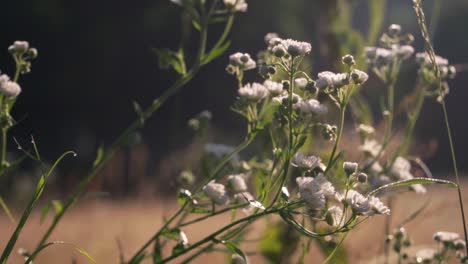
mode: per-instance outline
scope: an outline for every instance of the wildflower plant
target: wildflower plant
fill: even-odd
[[[461,197],[459,185],[449,181],[433,179],[427,167],[421,160],[408,155],[415,125],[425,100],[433,97],[444,106],[444,98],[448,93],[448,81],[455,76],[455,69],[447,60],[432,53],[416,53],[411,44],[415,38],[394,23],[382,36],[377,46],[365,48],[364,54],[343,54],[341,61],[344,70],[337,72],[324,69],[313,75],[305,63],[312,50],[311,43],[281,37],[275,33],[269,33],[264,38],[266,46],[256,59],[248,53],[236,52],[230,55],[225,69],[238,83],[231,88],[238,92],[231,109],[246,119],[245,139],[237,146],[209,143],[205,144],[201,170],[189,168],[182,171],[176,181],[180,188],[177,192],[178,210],[142,245],[127,259],[122,259],[121,263],[136,264],[149,257],[156,263],[167,263],[176,259],[186,264],[203,254],[224,248],[232,263],[248,263],[248,256],[241,248],[249,229],[254,222],[262,218],[276,216],[286,226],[309,242],[303,246],[302,259],[307,254],[311,241],[337,240],[325,262],[331,261],[349,232],[371,217],[389,217],[392,211],[391,198],[397,186],[422,194],[427,192],[423,184],[437,183],[458,188]],[[39,252],[50,246],[62,243],[48,239],[69,208],[76,202],[99,171],[118,149],[134,143],[146,120],[195,76],[201,68],[228,50],[230,43],[227,39],[236,13],[248,11],[248,3],[243,0],[170,0],[190,16],[190,23],[198,31],[200,42],[195,58],[188,59],[183,42],[177,51],[156,49],[161,68],[172,68],[180,77],[164,93],[145,109],[135,102],[136,119],[111,146],[98,150],[96,159],[87,175],[68,198],[58,206],[52,221],[35,249],[21,251],[26,263],[31,263]],[[347,153],[342,148],[347,116],[355,96],[368,87],[369,78],[378,78],[386,86],[381,112],[385,130],[381,137],[371,123],[355,123],[352,130],[359,134],[360,146]],[[17,41],[9,49],[16,63],[16,72],[12,79],[4,74],[0,76],[0,91],[2,142],[0,156],[0,174],[14,165],[5,159],[6,139],[9,128],[15,124],[10,112],[21,89],[18,83],[19,76],[30,72],[32,60],[37,57],[37,51],[26,42]],[[416,63],[419,67],[413,102],[407,109],[406,126],[401,143],[395,150],[388,147],[395,133],[395,86],[403,63]],[[53,165],[45,171],[31,200],[0,258],[0,263],[6,263],[33,208],[43,192],[47,178],[62,159],[73,152],[65,152]],[[435,240],[442,246],[429,258],[429,250],[415,257],[416,263],[428,263],[426,259],[444,260],[454,249],[458,259],[467,259],[461,251],[467,247],[456,235],[441,232],[435,234]],[[211,230],[201,239],[193,241],[186,228],[230,211],[232,219],[219,229]],[[411,259],[405,250],[412,245],[404,229],[399,228],[392,234],[387,233],[386,256],[391,244],[400,261]],[[199,137],[204,137],[212,117],[210,112],[204,111],[187,122]],[[241,152],[261,137],[268,140],[266,150],[248,160]],[[222,22],[226,28],[211,48],[207,48],[208,25]],[[247,81],[245,71],[257,71],[261,81]],[[33,140],[33,153],[23,151],[27,155],[40,162],[40,155]],[[367,66],[358,64],[355,56],[366,56],[369,72],[363,71]],[[426,178],[414,177],[416,169],[425,172]],[[75,249],[93,261],[85,251],[73,245]],[[4,202],[0,201],[5,210],[9,212]]]

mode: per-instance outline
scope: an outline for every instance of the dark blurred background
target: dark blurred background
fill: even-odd
[[[150,51],[153,47],[177,49],[180,33],[180,8],[166,0],[85,0],[77,1],[55,0],[16,0],[2,2],[0,45],[0,70],[11,74],[15,67],[6,49],[15,39],[26,40],[39,49],[39,58],[33,62],[32,72],[21,79],[22,93],[14,111],[15,118],[21,121],[9,135],[9,152],[16,153],[12,135],[26,146],[32,133],[46,159],[51,160],[65,150],[74,149],[79,153],[79,159],[67,162],[60,168],[65,175],[60,180],[59,189],[65,192],[81,177],[94,157],[97,146],[111,142],[136,116],[131,101],[136,100],[143,106],[147,106],[170,85],[176,76],[173,72],[158,69],[158,58]],[[355,7],[352,26],[359,31],[366,32],[368,23],[367,0],[344,1],[322,0],[250,0],[248,13],[237,15],[232,35],[232,44],[228,54],[238,50],[254,54],[264,47],[263,38],[267,32],[277,32],[283,36],[311,42],[313,46],[313,61],[314,71],[333,69],[333,62],[341,55],[332,48],[341,41],[328,26],[340,16],[340,1]],[[143,177],[154,179],[162,176],[158,172],[163,160],[174,151],[182,151],[191,141],[191,134],[186,125],[187,120],[195,114],[207,109],[213,112],[213,127],[231,143],[240,142],[244,129],[244,122],[227,107],[233,102],[236,94],[234,79],[223,72],[228,58],[226,54],[204,69],[179,95],[171,99],[148,122],[142,132],[145,147],[139,150],[145,157]],[[434,31],[435,48],[438,54],[447,58],[454,64],[468,64],[468,38],[467,29],[468,1],[460,0],[439,1],[442,5],[436,18],[431,15],[434,1],[425,0],[424,5],[429,20],[437,21]],[[451,171],[451,163],[441,109],[434,101],[425,105],[416,133],[420,142],[437,144],[437,150],[427,161],[431,169],[444,175]],[[461,171],[468,169],[467,149],[468,145],[466,109],[468,74],[461,71],[450,84],[452,90],[446,99]],[[423,46],[411,1],[407,0],[387,1],[382,31],[391,23],[401,24],[406,32],[416,35],[416,49],[421,50]],[[115,180],[118,168],[128,169],[128,154],[116,160],[123,163],[107,173],[112,176],[100,183],[105,185]],[[373,92],[364,92],[374,107],[378,105],[377,98],[372,98]],[[408,67],[402,75],[414,73],[415,68]],[[216,33],[220,30],[215,26],[211,32]],[[130,179],[123,177],[123,185]],[[368,86],[366,89],[382,89]],[[128,188],[119,191],[125,194]],[[399,91],[400,96],[406,91]]]

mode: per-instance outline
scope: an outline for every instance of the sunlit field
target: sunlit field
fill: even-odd
[[[119,243],[124,256],[128,256],[142,243],[148,238],[148,231],[157,229],[163,224],[162,216],[168,216],[177,210],[177,206],[172,200],[142,200],[140,201],[96,201],[75,207],[64,219],[61,225],[50,239],[66,241],[80,246],[92,255],[98,263],[118,263],[120,256]],[[395,203],[395,209],[392,219],[396,224],[406,218],[413,212],[429,200],[429,206],[417,217],[405,226],[417,247],[411,249],[412,253],[421,248],[434,246],[432,230],[442,230],[456,232],[462,232],[462,227],[455,219],[459,213],[455,191],[436,186],[428,189],[431,193],[430,197],[407,193],[397,196]],[[348,254],[348,263],[381,263],[381,258],[384,233],[384,217],[376,217],[364,223],[352,232],[345,243]],[[87,263],[87,259],[66,246],[58,246],[42,253],[37,259],[35,263],[72,263],[73,258],[79,263]],[[45,225],[39,225],[39,216],[36,212],[31,218],[18,242],[18,248],[32,248],[44,230]],[[185,230],[192,240],[200,239],[211,229],[222,226],[231,219],[228,213]],[[242,244],[242,248],[247,252],[255,252],[258,246],[258,241],[264,233],[265,220],[259,220],[247,235],[253,241]],[[200,258],[193,263],[225,263],[227,258],[225,253],[214,253]],[[305,263],[322,263],[325,258],[315,244]],[[1,234],[12,232],[13,225],[3,219]],[[257,254],[248,255],[252,263],[264,263],[264,259]],[[24,259],[16,253],[11,259],[11,263],[23,263]],[[294,264],[300,252],[295,252],[294,256],[290,261]],[[277,217],[270,217],[267,221],[282,221]],[[5,246],[6,240],[2,239],[0,246]],[[179,263],[182,259],[173,262]],[[149,260],[143,263],[152,263]]]

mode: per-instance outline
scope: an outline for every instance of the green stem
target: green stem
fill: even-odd
[[[166,229],[172,222],[176,218],[183,212],[185,208],[188,203],[185,203],[184,205],[180,207],[178,211],[164,224],[162,228],[159,229],[157,233],[153,235],[153,237],[146,242],[134,255],[128,262],[129,264],[136,263],[135,261],[143,254],[145,249],[154,241],[159,237],[162,232],[166,230]]]
[[[1,170],[5,169],[6,167],[6,157],[7,139],[7,128],[2,128],[1,131],[1,142],[0,161],[0,166]]]
[[[331,261],[334,256],[335,255],[337,251],[343,243],[349,232],[350,231],[348,231],[344,233],[340,241],[337,245],[333,250],[331,253],[323,263],[324,264],[325,264]]]
[[[431,42],[428,30],[426,24],[425,15],[422,6],[421,0],[413,0],[413,8],[416,14],[421,33],[427,45],[426,49],[432,63],[438,83],[439,93],[442,89],[442,83],[439,66],[437,65],[435,57],[435,52]],[[445,102],[442,97],[441,104],[443,111],[445,124],[449,142],[450,149],[453,168],[455,175],[456,179],[458,194],[458,198],[462,217],[462,221],[464,233],[465,242],[468,246],[468,237],[466,223],[461,186],[459,179],[459,176],[454,147],[450,126],[448,118],[448,114]],[[468,256],[468,247],[465,247],[466,253]]]
[[[333,164],[338,146],[340,142],[342,135],[344,124],[345,113],[346,107],[345,105],[341,105],[340,108],[340,123],[337,136],[335,142],[326,168],[325,173],[329,171],[331,168]]]
[[[443,111],[445,124],[449,141],[450,150],[451,154],[453,169],[455,174],[457,186],[458,186],[457,190],[462,219],[464,234],[465,240],[465,242],[468,246],[468,239],[466,223],[466,219],[464,210],[463,199],[460,181],[459,178],[459,173],[456,158],[453,140],[450,126],[448,116],[446,105],[444,100],[443,99],[441,104]],[[468,256],[468,247],[465,247],[466,253]]]
[[[39,199],[43,193],[48,178],[58,165],[66,156],[70,154],[74,154],[74,151],[67,151],[58,158],[49,170],[42,175],[41,176],[36,188],[36,189],[27,206],[23,213],[22,217],[18,223],[16,228],[9,240],[0,258],[0,263],[5,264],[13,249],[20,234],[34,207]]]
[[[254,220],[266,215],[278,212],[281,210],[279,209],[272,209],[270,210],[266,210],[260,213],[252,215],[249,216],[238,220],[233,222],[214,232],[206,237],[191,245],[185,249],[172,255],[171,256],[160,261],[159,263],[166,263],[180,256],[185,254],[202,245],[208,242],[215,240],[218,235],[237,225],[247,221]],[[128,264],[132,264],[131,262]]]
[[[246,204],[240,204],[235,206],[229,207],[223,209],[212,213],[195,219],[189,221],[178,225],[179,228],[182,227],[186,226],[202,221],[206,219],[217,215],[222,214],[231,210],[232,210],[244,207],[248,205],[248,203],[244,203]]]

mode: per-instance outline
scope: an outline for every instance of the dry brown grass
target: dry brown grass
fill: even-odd
[[[124,248],[124,254],[128,257],[162,225],[162,216],[167,216],[176,209],[175,204],[171,201],[154,200],[152,201],[128,201],[122,202],[98,201],[90,202],[76,206],[66,215],[53,235],[51,240],[61,240],[78,245],[86,250],[101,264],[118,263],[117,237],[121,242]],[[430,206],[416,219],[406,226],[416,244],[423,246],[432,244],[432,234],[439,230],[461,232],[460,216],[456,194],[456,190],[434,185],[429,191],[431,202]],[[375,217],[351,232],[346,241],[345,246],[349,251],[350,263],[380,263],[375,257],[381,252],[381,248],[383,236],[383,217]],[[71,258],[76,258],[79,263],[87,263],[86,259],[66,246],[56,246],[48,249],[40,255],[35,263],[71,263]],[[396,198],[396,208],[393,213],[394,224],[422,205],[428,197],[414,194],[403,194]],[[17,248],[22,247],[28,249],[33,248],[39,237],[43,232],[46,224],[39,226],[39,214],[37,213],[31,217],[17,244]],[[230,216],[228,214],[184,230],[188,234],[190,241],[195,241],[215,228],[224,225]],[[3,248],[14,227],[6,218],[2,217],[0,221],[1,229],[0,247]],[[220,253],[199,257],[195,263],[225,263],[226,257]],[[307,263],[322,263],[323,257],[315,248],[309,255]],[[13,254],[9,263],[22,263],[22,257]],[[259,237],[262,225],[260,220],[255,229],[258,234],[248,234],[252,237]],[[257,256],[251,256],[252,263],[263,263],[262,259]],[[244,249],[250,250],[255,248],[255,244],[243,245]]]

